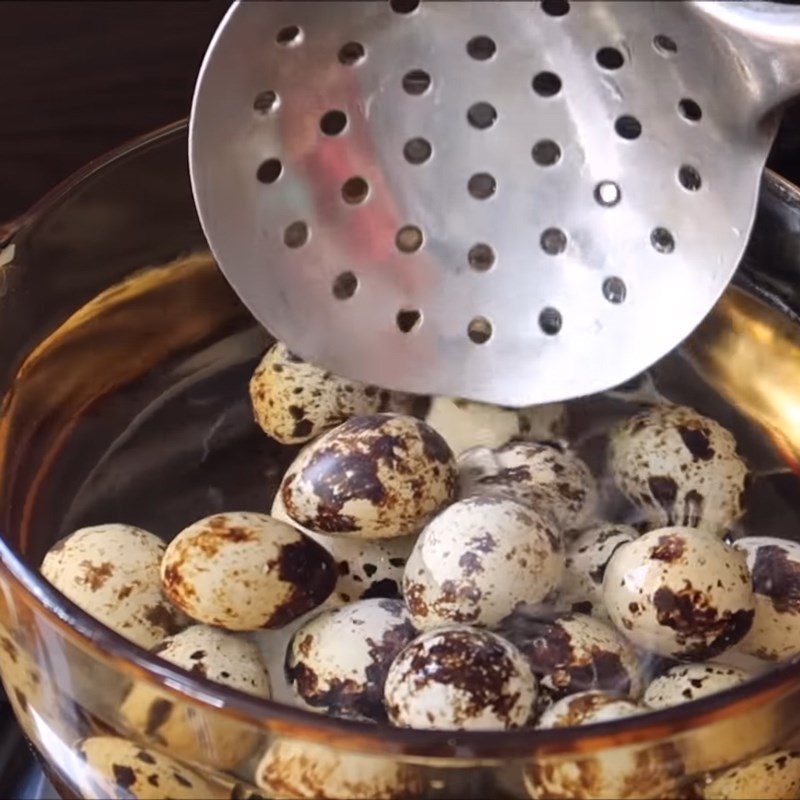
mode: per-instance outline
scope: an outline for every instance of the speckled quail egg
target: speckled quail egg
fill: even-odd
[[[396,726],[423,729],[458,730],[500,730],[521,727],[529,721],[538,692],[536,681],[526,660],[512,644],[492,632],[459,625],[452,625],[422,634],[403,649],[392,664],[386,679],[384,697],[389,719]]]
[[[542,514],[551,516],[562,531],[586,526],[592,519],[598,502],[598,492],[594,478],[585,463],[574,454],[555,445],[530,442],[518,442],[505,445],[494,450],[486,448],[474,448],[462,454],[458,461],[460,491],[463,498],[475,495],[510,497],[532,508]]]
[[[333,557],[336,565],[337,579],[334,590],[328,601],[328,605],[342,605],[358,600],[378,597],[391,598],[401,597],[401,585],[404,569],[417,538],[416,534],[388,539],[368,539],[320,534],[302,527],[288,516],[283,505],[281,493],[277,492],[271,510],[271,516],[293,525],[324,547]]]
[[[576,800],[620,800],[671,797],[685,772],[679,753],[670,743],[655,744],[639,744],[606,749],[599,753],[575,754],[568,759],[553,757],[533,761],[525,770],[525,785],[530,797],[536,800],[550,800],[554,798],[568,798]],[[543,713],[536,728],[558,728],[586,725],[623,719],[643,713],[645,709],[633,701],[600,691],[589,691],[562,698]]]
[[[800,546],[797,542],[771,537],[756,537],[741,538],[733,546],[745,554],[755,596],[755,614],[752,627],[738,648],[766,660],[779,660],[788,658],[800,653]]]
[[[669,527],[655,530],[618,549],[608,564],[603,585],[604,604],[614,624],[636,645],[664,656],[693,660],[705,660],[720,654],[740,641],[751,627],[754,613],[754,599],[744,555],[726,544],[710,531],[683,527]]]
[[[403,581],[403,593],[414,623],[418,629],[425,630],[453,622],[492,627],[513,611],[518,604],[541,602],[556,589],[563,573],[564,557],[561,539],[550,521],[510,498],[475,496],[460,501],[447,508],[428,525],[418,539],[407,563]]]
[[[289,525],[264,514],[244,512],[229,512],[205,518],[187,527],[169,544],[163,559],[161,571],[165,593],[178,607],[195,620],[231,630],[254,630],[260,628],[278,628],[321,604],[332,592],[336,579],[333,559],[324,548]]]
[[[750,675],[743,670],[735,667],[712,663],[679,664],[669,670],[649,683],[643,697],[644,704],[653,709],[662,709],[682,704],[726,690],[749,679]]]
[[[508,617],[496,631],[515,645],[526,658],[543,692],[553,698],[593,689],[604,690],[636,698],[640,696],[643,689],[638,659],[635,651],[613,627],[590,616],[582,614],[552,615],[537,615],[521,610]]]
[[[300,453],[285,475],[280,488],[285,509],[291,518],[304,527],[317,532],[374,538],[392,538],[416,533],[442,508],[453,500],[456,492],[456,472],[452,453],[442,437],[425,423],[410,416],[382,414],[352,418],[318,439]]]
[[[603,580],[608,562],[617,549],[639,537],[639,533],[633,527],[623,524],[603,523],[587,529],[567,544],[564,576],[559,592],[559,604],[564,607],[585,613],[589,613],[601,619],[609,619],[603,603],[602,588]]]
[[[269,436],[284,444],[303,443],[336,426],[353,416],[392,410],[394,393],[334,375],[301,359],[290,352],[282,342],[276,342],[266,353],[251,378],[249,389],[256,422]]]
[[[704,787],[702,795],[705,800],[793,800],[800,797],[800,752],[788,750],[778,750],[768,755],[754,758],[727,770],[720,774]]]
[[[78,756],[82,763],[78,773],[70,776],[78,785],[82,797],[93,800],[107,800],[111,798],[127,798],[131,800],[162,800],[167,797],[176,800],[221,800],[225,795],[224,790],[162,753],[142,747],[130,740],[109,736],[98,736],[82,740],[76,747]]]
[[[43,576],[74,603],[103,624],[142,647],[150,648],[189,623],[162,595],[159,569],[166,546],[158,537],[137,527],[119,524],[107,524],[80,529],[54,545],[45,556],[40,569]]]
[[[442,435],[456,456],[473,447],[480,446],[495,448],[516,440],[545,441],[557,441],[563,437],[566,429],[566,407],[561,402],[515,409],[465,400],[445,397],[434,397],[425,419],[427,423]]]
[[[359,754],[331,748],[305,741],[279,739],[270,746],[256,769],[256,783],[272,797],[307,799],[326,798],[330,800],[391,800],[417,797],[423,786],[416,769],[394,759]]]
[[[748,478],[748,468],[737,452],[736,441],[732,434],[715,421],[685,406],[661,405],[634,416],[617,427],[610,436],[610,470],[616,484],[635,506],[639,507],[653,526],[680,525],[705,528],[720,533],[744,512],[744,493]]]
[[[176,703],[172,696],[144,683],[136,683],[130,690],[121,707],[122,717],[133,732],[179,757],[225,769],[231,768],[248,756],[257,745],[257,737],[239,723],[191,705]],[[161,658],[187,671],[223,685],[266,699],[270,696],[269,678],[257,647],[245,638],[217,629],[202,625],[195,625],[161,643],[153,650]]]
[[[294,634],[287,650],[285,671],[287,679],[302,703],[313,710],[335,716],[384,722],[386,715],[383,702],[384,684],[389,667],[401,649],[418,635],[401,599],[369,599],[353,603],[342,608],[323,611],[306,622]]]

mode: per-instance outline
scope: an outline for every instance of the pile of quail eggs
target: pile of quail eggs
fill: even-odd
[[[219,513],[192,523],[166,544],[149,532],[118,523],[79,530],[54,546],[42,562],[41,573],[72,602],[118,633],[189,673],[260,698],[274,697],[321,714],[415,729],[492,730],[576,726],[667,708],[736,686],[765,665],[800,654],[800,543],[763,536],[736,537],[744,507],[749,472],[728,429],[688,407],[657,402],[622,420],[608,433],[605,463],[593,471],[569,444],[567,411],[562,404],[514,410],[437,397],[419,414],[414,399],[332,376],[275,344],[266,354],[249,384],[256,423],[283,444],[304,444],[283,478],[271,508]],[[392,762],[340,763],[325,749],[314,758],[288,740],[276,742],[261,756],[252,781],[270,796],[404,797],[414,793],[414,776]],[[638,756],[595,765],[576,783],[569,764],[527,769],[524,782],[531,797],[638,797],[644,786],[665,785],[684,769],[681,753],[664,746]],[[136,687],[120,710],[132,735],[190,761],[200,736],[216,767],[231,769],[248,749],[238,728],[210,727],[173,709],[167,694]],[[769,797],[797,797],[800,790],[800,754],[779,752],[710,778],[699,791],[706,798],[748,797],[780,760],[783,787]],[[81,752],[101,770],[108,759],[122,759],[127,740],[100,737],[81,743]],[[163,769],[133,747],[131,769]]]

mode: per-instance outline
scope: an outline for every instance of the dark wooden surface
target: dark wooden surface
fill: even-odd
[[[48,189],[89,160],[135,136],[187,115],[196,74],[209,41],[228,4],[228,0],[0,0],[0,223],[23,211]]]

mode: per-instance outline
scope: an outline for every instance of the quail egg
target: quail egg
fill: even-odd
[[[540,603],[556,589],[563,573],[564,558],[561,538],[550,522],[527,507],[509,498],[474,496],[453,504],[428,524],[416,543],[407,564],[403,580],[403,592],[415,626],[422,631],[453,622],[492,626],[511,613],[519,603]]]
[[[387,720],[383,700],[384,682],[391,663],[403,647],[417,635],[402,600],[370,599],[353,603],[342,608],[324,611],[304,623],[293,635],[286,654],[286,677],[302,703],[314,710],[334,716],[379,721]]]
[[[608,564],[603,583],[604,603],[614,624],[636,645],[664,656],[692,660],[706,660],[723,652],[739,642],[750,629],[754,613],[754,600],[744,554],[727,545],[710,531],[683,527],[669,527],[655,530],[618,549]]]
[[[443,436],[456,456],[473,447],[480,446],[495,448],[516,440],[545,441],[556,441],[563,438],[566,428],[566,407],[561,402],[515,409],[465,400],[445,397],[433,397],[425,421]]]
[[[423,729],[456,730],[501,730],[521,727],[529,721],[538,692],[536,681],[524,657],[512,644],[493,633],[459,625],[452,625],[422,634],[403,649],[392,664],[386,679],[384,699],[390,721],[396,726]]]
[[[766,660],[779,660],[789,658],[800,653],[800,546],[797,542],[771,537],[746,537],[735,542],[734,546],[745,554],[755,596],[755,614],[752,627],[738,648]]]
[[[719,775],[704,787],[702,795],[705,800],[779,800],[796,800],[800,795],[800,752],[788,750],[778,750],[768,755],[754,758],[727,770]]]
[[[69,599],[99,621],[126,638],[145,648],[151,648],[169,635],[176,633],[188,623],[183,617],[163,596],[159,576],[159,568],[165,549],[164,543],[156,536],[137,527],[119,524],[110,524],[82,528],[55,544],[45,556],[40,569],[43,576]]]
[[[271,797],[340,800],[393,800],[418,796],[422,788],[421,781],[415,769],[395,759],[359,754],[299,740],[279,739],[270,746],[256,769],[256,783]]]
[[[637,653],[614,628],[603,622],[585,614],[551,615],[535,615],[519,610],[503,622],[497,632],[515,645],[527,659],[543,693],[555,698],[592,689],[599,689],[635,698],[640,696],[643,689]]]
[[[260,628],[279,628],[321,604],[332,592],[336,579],[333,559],[324,548],[289,525],[266,515],[246,512],[230,512],[207,517],[187,527],[169,544],[163,558],[161,573],[165,593],[184,612],[197,621],[233,630],[254,630]]]
[[[82,763],[77,775],[72,776],[78,784],[81,796],[90,800],[106,800],[110,798],[127,798],[131,800],[162,800],[167,797],[176,800],[221,800],[226,796],[222,789],[162,753],[141,747],[133,741],[111,736],[99,736],[85,739],[77,744],[77,753]]]
[[[298,456],[285,475],[280,489],[286,512],[296,523],[315,532],[374,538],[392,538],[416,533],[441,509],[454,499],[456,488],[456,472],[452,453],[440,435],[422,421],[408,416],[384,414],[352,418],[315,441]]]
[[[144,683],[135,683],[121,706],[122,716],[131,730],[154,744],[164,747],[177,756],[223,769],[231,768],[248,756],[257,745],[257,737],[240,724],[193,705],[176,703],[170,695]],[[240,636],[203,625],[195,625],[164,641],[153,650],[161,658],[191,673],[223,685],[266,699],[270,697],[269,677],[256,646]]]
[[[337,579],[333,593],[328,600],[328,604],[342,605],[358,600],[378,597],[391,598],[401,597],[401,583],[405,566],[417,538],[417,534],[389,539],[368,539],[320,534],[301,527],[289,517],[284,508],[281,493],[277,492],[271,511],[272,516],[296,527],[323,546],[332,555],[336,565]]]
[[[368,385],[338,377],[301,359],[290,352],[282,342],[276,342],[266,353],[252,376],[249,388],[255,419],[264,432],[282,444],[294,444],[306,442],[353,416],[393,410],[393,393]]]
[[[518,442],[505,445],[494,450],[486,448],[474,448],[462,454],[458,461],[460,491],[463,498],[475,495],[510,497],[552,518],[562,531],[583,527],[592,520],[598,501],[598,492],[593,476],[584,462],[574,454],[553,444]]]
[[[560,605],[607,620],[608,616],[603,603],[602,590],[603,579],[608,562],[616,551],[625,544],[635,540],[639,535],[635,528],[627,525],[611,523],[603,523],[587,529],[567,544],[564,577],[559,592],[559,601]]]
[[[641,744],[614,747],[597,754],[576,753],[568,759],[546,757],[532,761],[525,770],[525,783],[529,796],[535,800],[546,800],[550,798],[573,798],[577,800],[631,800],[641,798],[672,797],[676,787],[684,775],[684,768],[679,753],[670,743],[655,744]],[[536,728],[558,728],[586,725],[626,718],[643,713],[646,709],[631,700],[600,691],[589,691],[562,698],[543,713]]]
[[[643,698],[644,704],[653,709],[662,709],[689,702],[728,689],[749,679],[750,675],[743,670],[735,667],[712,663],[681,664],[671,668],[651,682],[646,689]]]
[[[653,526],[680,525],[705,528],[720,534],[744,512],[744,494],[748,479],[748,468],[737,452],[737,445],[733,435],[718,423],[685,406],[660,405],[634,416],[617,427],[610,436],[610,470],[616,484],[634,505],[640,508]]]

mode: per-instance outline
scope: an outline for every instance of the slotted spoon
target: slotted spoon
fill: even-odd
[[[339,374],[400,390],[451,395],[510,405],[547,402],[604,390],[635,375],[677,345],[707,314],[733,275],[752,225],[760,176],[778,121],[773,111],[800,89],[800,9],[766,3],[688,2],[461,2],[426,0],[311,2],[240,2],[231,7],[208,50],[196,87],[190,127],[190,165],[196,203],[209,243],[225,275],[258,319],[295,352]]]

